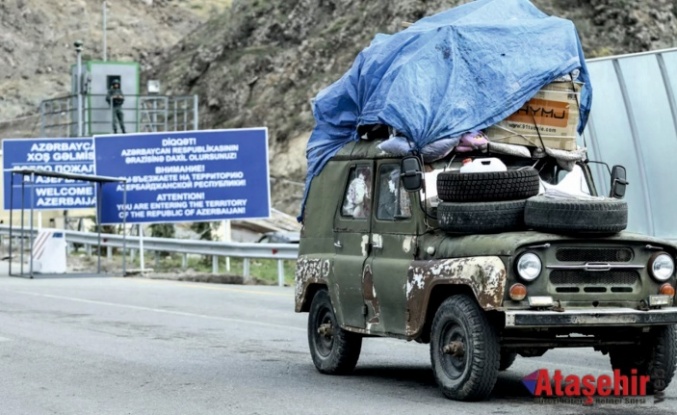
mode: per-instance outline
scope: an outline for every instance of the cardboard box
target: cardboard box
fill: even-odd
[[[579,109],[581,82],[553,82],[543,88],[519,110],[509,117],[486,130],[487,135],[490,141],[536,147],[547,147],[571,151],[577,149],[577,128],[579,120]]]

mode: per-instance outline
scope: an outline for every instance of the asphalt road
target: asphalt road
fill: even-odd
[[[552,351],[540,358],[520,359],[507,372],[503,372],[489,402],[463,403],[446,400],[437,389],[430,368],[428,346],[387,339],[366,339],[355,374],[345,377],[324,376],[315,371],[308,352],[305,328],[307,314],[293,314],[293,292],[290,288],[230,286],[110,277],[88,278],[61,278],[26,280],[0,276],[0,415],[85,414],[183,414],[385,414],[389,413],[444,414],[677,414],[677,387],[673,384],[666,392],[666,401],[655,404],[651,397],[642,405],[617,404],[586,407],[576,404],[537,404],[520,381],[523,376],[543,367],[580,375],[610,373],[608,358],[589,349]]]

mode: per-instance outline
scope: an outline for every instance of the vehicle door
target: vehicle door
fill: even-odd
[[[334,263],[334,275],[338,285],[337,289],[340,312],[344,324],[356,328],[365,329],[364,302],[362,288],[362,272],[369,253],[369,240],[373,194],[373,161],[366,161],[347,164],[343,176],[346,180],[343,188],[336,191],[343,191],[344,196],[340,205],[335,213],[334,224],[334,243],[336,256]]]
[[[406,325],[406,299],[407,271],[415,255],[417,226],[412,210],[410,194],[401,186],[399,161],[383,160],[377,164],[376,173],[374,210],[370,236],[371,252],[363,273],[363,289],[365,302],[367,306],[366,327],[371,333],[381,333],[404,334]]]

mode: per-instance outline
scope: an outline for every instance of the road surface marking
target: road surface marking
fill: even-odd
[[[11,339],[0,336],[0,342],[7,342],[11,341]]]
[[[254,325],[285,330],[292,330],[302,332],[306,332],[306,328],[257,321],[207,315],[201,314],[139,306],[78,298],[22,291],[4,290],[14,293],[46,298],[56,299],[80,303],[100,305],[123,308],[134,310],[155,312],[165,314],[206,319],[211,320],[240,324]],[[539,365],[543,368],[551,368],[555,366],[555,362],[547,359],[537,358],[522,358],[521,360],[525,363],[533,365]],[[599,373],[605,373],[611,371],[599,368],[596,369],[586,366],[567,363],[560,366],[570,369],[570,368],[592,370]],[[417,343],[403,342],[393,339],[388,342],[397,347],[408,347],[420,349],[421,345]],[[584,350],[569,349],[575,353],[585,354]],[[5,341],[11,341],[11,339],[0,337],[0,342]],[[234,289],[230,290],[224,287],[223,289],[229,291],[242,291]],[[256,291],[248,291],[252,293],[259,293]]]
[[[302,328],[291,326],[264,322],[252,320],[247,320],[225,317],[215,316],[171,310],[159,309],[150,307],[138,306],[127,304],[116,303],[63,296],[38,293],[31,292],[6,290],[13,293],[38,297],[55,299],[82,303],[124,308],[133,310],[146,311],[164,314],[198,318],[241,324],[254,325],[267,327],[286,330],[293,330],[305,332],[307,328]]]

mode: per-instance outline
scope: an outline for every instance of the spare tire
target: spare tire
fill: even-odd
[[[499,172],[473,173],[461,173],[457,171],[442,172],[438,176],[437,182],[438,198],[443,201],[454,202],[472,202],[513,200],[526,199],[538,194],[540,185],[538,172],[531,167],[522,169]]]
[[[441,229],[450,233],[466,234],[481,233],[495,233],[525,230],[524,215],[526,200],[518,200],[514,201],[489,202],[477,203],[473,202],[465,203],[441,202],[437,208],[438,223]]]
[[[572,233],[587,233],[610,234],[617,233],[627,228],[628,211],[627,202],[617,199],[608,198],[588,200],[566,199],[555,199],[542,196],[537,196],[529,199],[526,204],[525,213],[525,222],[527,226],[536,230],[567,234]]]

